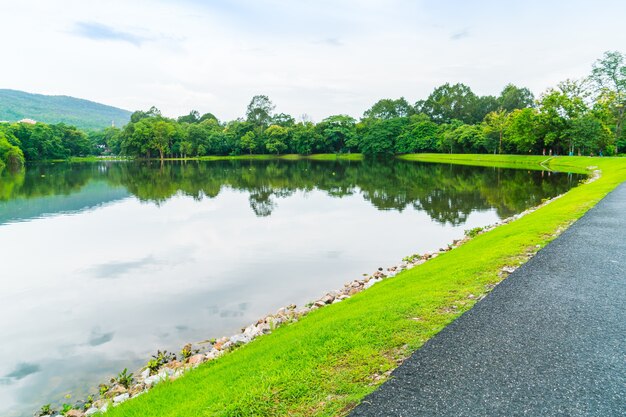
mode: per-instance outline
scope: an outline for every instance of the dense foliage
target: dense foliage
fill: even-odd
[[[52,125],[41,123],[32,124],[26,123],[1,123],[0,128],[0,162],[11,167],[19,167],[27,160],[39,160],[66,159],[73,156],[85,156],[97,152],[89,139],[88,135],[75,127],[62,124]]]
[[[164,117],[157,108],[132,113],[128,124],[121,129],[113,127],[86,135],[66,125],[22,124],[0,125],[8,143],[21,149],[26,160],[63,158],[89,154],[105,154],[164,159],[170,157],[199,157],[211,155],[344,153],[359,152],[368,155],[388,155],[419,152],[553,154],[613,155],[626,148],[626,136],[623,129],[626,103],[626,57],[618,52],[606,52],[603,58],[596,62],[589,77],[582,80],[566,80],[547,90],[536,101],[530,90],[508,84],[498,96],[478,96],[465,84],[445,84],[436,88],[427,98],[411,105],[405,98],[380,100],[367,110],[359,121],[347,115],[333,115],[316,124],[304,117],[299,121],[284,113],[275,114],[273,104],[266,95],[253,96],[244,118],[222,123],[211,113],[200,115],[196,110],[176,119]],[[7,160],[5,147],[0,136],[0,160]],[[10,157],[13,165],[20,158],[13,152]]]

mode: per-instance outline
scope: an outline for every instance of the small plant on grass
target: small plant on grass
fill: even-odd
[[[133,375],[133,373],[128,373],[128,368],[123,368],[125,369],[116,376],[118,377],[113,378],[110,383],[117,383],[127,389],[130,387],[134,380]]]
[[[402,261],[407,262],[415,262],[415,261],[420,259],[421,257],[421,255],[416,253],[408,256],[405,256],[402,260]]]
[[[104,396],[109,390],[110,388],[108,385],[104,384],[100,384],[99,387],[99,392],[100,396]]]
[[[64,403],[62,406],[60,413],[61,415],[65,416],[69,411],[73,409],[73,406],[70,404]]]
[[[51,406],[51,404],[47,404],[42,406],[37,415],[40,416],[46,416],[56,414],[56,412]]]
[[[94,399],[93,395],[88,395],[83,407],[85,411],[86,410],[87,410],[93,406]]]
[[[166,351],[162,351],[158,350],[156,355],[152,355],[152,359],[147,362],[146,368],[150,370],[150,374],[152,375],[156,374],[161,367],[166,364],[176,359],[176,355],[174,353],[170,353]]]
[[[476,227],[468,230],[465,230],[465,236],[470,237],[468,238],[473,238],[485,229],[482,227]]]
[[[180,355],[181,355],[181,359],[182,361],[186,361],[188,359],[194,354],[199,352],[199,350],[193,350],[191,344],[186,344],[182,349]]]

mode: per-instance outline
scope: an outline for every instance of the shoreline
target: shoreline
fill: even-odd
[[[401,272],[417,267],[447,252],[454,250],[477,236],[514,221],[534,212],[560,198],[565,194],[561,194],[546,200],[517,214],[483,227],[466,230],[463,238],[454,240],[446,246],[433,251],[405,256],[401,262],[385,268],[381,267],[371,274],[363,274],[364,278],[353,280],[344,284],[342,288],[330,291],[301,307],[291,304],[280,308],[274,313],[267,314],[255,322],[241,329],[239,333],[217,339],[207,339],[187,344],[181,348],[182,356],[163,351],[163,355],[170,360],[160,362],[156,368],[150,369],[150,359],[147,365],[130,374],[136,376],[131,386],[126,387],[118,382],[109,384],[99,383],[101,393],[98,399],[90,398],[77,402],[84,410],[75,408],[69,416],[76,417],[104,414],[111,408],[144,394],[161,382],[175,380],[203,363],[214,360],[247,344],[264,335],[270,334],[280,327],[296,322],[315,310],[344,301],[384,280],[391,279]],[[521,265],[510,265],[502,268],[499,274],[502,280]],[[591,183],[600,177],[600,170],[595,170],[579,185]],[[478,301],[486,296],[496,284],[479,297],[472,294],[470,298]],[[554,238],[561,234],[564,229],[557,229]],[[41,416],[57,417],[61,414],[45,414]],[[527,255],[527,260],[531,258],[539,249]],[[158,351],[152,360],[157,360]]]
[[[497,274],[497,278],[481,278],[480,282],[486,282],[486,284],[481,284],[475,291],[471,291],[473,285],[468,285],[468,283],[461,284],[460,288],[464,292],[468,292],[463,301],[459,301],[455,295],[455,300],[446,301],[437,308],[438,312],[443,315],[443,321],[439,320],[435,320],[434,323],[435,327],[428,327],[434,330],[432,330],[427,333],[425,338],[420,336],[416,339],[417,343],[413,342],[409,342],[409,344],[402,343],[401,345],[398,343],[394,343],[399,346],[393,350],[394,353],[388,362],[382,361],[387,365],[381,366],[381,370],[373,373],[367,370],[366,374],[370,376],[367,383],[365,385],[365,391],[360,391],[361,393],[356,395],[356,397],[347,397],[337,403],[341,404],[347,401],[351,404],[350,409],[354,404],[354,400],[349,398],[362,398],[366,394],[374,387],[382,383],[393,368],[401,361],[408,356],[410,350],[418,348],[420,346],[434,334],[443,328],[464,311],[468,309],[478,300],[486,295],[497,283],[503,279],[518,266],[535,253],[544,245],[566,229],[568,225],[572,223],[575,219],[579,217],[589,208],[595,204],[602,196],[610,191],[615,185],[615,181],[622,181],[625,175],[626,175],[625,168],[620,166],[622,162],[618,162],[616,158],[612,158],[615,162],[616,173],[608,169],[608,160],[611,158],[605,158],[607,167],[604,171],[604,175],[602,176],[603,182],[603,187],[598,186],[595,188],[600,188],[592,195],[600,195],[600,197],[596,199],[596,197],[588,196],[588,198],[583,198],[584,202],[579,202],[571,213],[567,213],[559,217],[562,220],[557,220],[552,213],[547,222],[549,226],[542,229],[551,229],[551,224],[555,224],[550,235],[535,235],[534,239],[538,238],[539,243],[530,247],[526,247],[526,249],[517,251],[513,250],[511,253],[511,258],[508,263],[499,265],[497,269],[493,271]],[[211,352],[213,352],[213,356],[223,356],[223,353],[217,353],[225,350],[229,350],[232,345],[245,346],[247,347],[244,349],[232,349],[237,351],[237,355],[226,355],[223,360],[217,361],[209,360],[210,364],[204,366],[196,372],[190,372],[189,381],[193,380],[197,383],[201,373],[203,376],[210,376],[212,371],[216,374],[214,378],[211,376],[211,379],[219,378],[218,374],[223,376],[226,371],[223,369],[229,366],[236,368],[240,368],[242,364],[241,361],[242,356],[250,358],[251,352],[250,348],[254,348],[253,350],[257,351],[265,349],[266,353],[268,345],[275,346],[278,339],[284,341],[287,334],[295,334],[297,329],[299,334],[305,334],[310,335],[311,329],[312,328],[311,321],[307,319],[302,322],[306,328],[302,331],[302,326],[289,326],[285,325],[281,326],[280,324],[286,323],[290,323],[294,321],[300,321],[300,319],[305,319],[309,314],[307,313],[313,313],[316,309],[315,315],[318,320],[323,317],[327,322],[330,315],[325,312],[326,309],[314,308],[308,310],[306,314],[295,317],[296,320],[289,319],[289,317],[293,318],[296,314],[296,307],[290,308],[289,307],[281,309],[276,314],[267,316],[257,322],[257,323],[247,327],[242,333],[232,336],[229,338],[222,338],[214,342],[222,342],[219,347],[222,348],[213,350],[216,346],[212,345],[210,350],[205,353],[195,353],[195,355],[189,355],[189,359],[195,356],[194,361],[187,361],[187,363],[183,363],[175,364],[176,369],[171,371],[164,371],[167,377],[163,374],[158,378],[160,382],[166,379],[168,380],[176,379],[184,373],[181,369],[190,370],[196,368],[201,363],[206,360],[197,355],[202,355],[206,358],[208,353],[211,357]],[[392,286],[399,286],[399,281],[387,279],[386,278],[391,278],[401,271],[407,271],[403,272],[401,281],[406,285],[409,271],[411,275],[416,275],[415,272],[420,276],[430,275],[435,270],[440,270],[443,261],[445,265],[447,259],[452,259],[448,256],[455,252],[448,249],[441,251],[437,251],[436,256],[428,256],[426,260],[419,257],[421,258],[417,259],[412,257],[412,261],[417,261],[418,265],[425,264],[427,260],[431,260],[437,258],[439,258],[432,266],[430,262],[425,265],[426,269],[422,268],[401,268],[397,265],[388,268],[389,272],[391,272],[388,276],[381,271],[378,271],[370,275],[368,280],[359,280],[357,287],[364,286],[374,279],[374,283],[368,285],[368,288],[374,286],[375,290],[370,296],[370,292],[355,291],[347,297],[342,297],[341,300],[348,300],[345,307],[341,303],[334,300],[330,300],[326,297],[333,294],[329,293],[315,301],[321,303],[325,306],[340,304],[333,309],[328,309],[334,312],[340,311],[336,309],[340,307],[344,313],[346,308],[350,308],[355,309],[356,303],[363,303],[364,297],[371,299],[380,295],[384,291],[389,292]],[[478,232],[473,238],[480,236],[482,240],[484,240],[493,234],[487,233],[497,229],[499,235],[502,235],[503,226],[513,227],[519,229],[516,224],[517,223],[509,224],[514,220],[518,220],[525,217],[529,214],[531,214],[544,207],[552,203],[556,200],[568,196],[567,200],[580,199],[580,193],[585,194],[585,191],[573,192],[575,190],[586,189],[586,186],[600,179],[598,166],[590,167],[585,163],[591,160],[588,158],[575,158],[563,158],[563,161],[548,161],[551,162],[559,162],[555,168],[558,170],[570,169],[578,170],[578,172],[586,172],[587,174],[591,174],[585,182],[578,187],[575,188],[566,193],[549,200],[539,205],[525,211],[509,219],[504,220],[495,225],[488,227],[483,230]],[[265,325],[269,325],[271,333],[277,333],[276,337],[268,338],[261,338],[258,343],[250,344],[243,342],[242,337],[245,341],[246,336],[242,336],[248,329],[248,335],[255,333],[254,327],[259,330],[261,334],[265,334],[263,329]],[[184,385],[170,383],[164,384],[159,384],[159,386],[164,385],[163,389],[157,390],[159,398],[163,398],[166,391],[173,389],[177,386],[177,391],[181,390],[185,391],[185,386],[189,386],[190,382]],[[135,401],[128,403],[126,403],[124,407],[110,409],[109,413],[113,412],[113,415],[127,415],[129,414],[124,414],[122,410],[129,410],[136,409]],[[431,319],[430,317],[426,317],[415,314],[410,317],[410,320],[421,326],[426,326]],[[268,324],[266,319],[271,316],[281,316],[281,315],[287,318],[287,319],[275,326]],[[458,161],[453,158],[446,158],[448,155],[444,155],[440,162],[447,163],[445,162],[454,163],[464,163],[460,160],[467,160],[467,156],[463,155],[459,155]],[[457,242],[455,246],[451,246],[450,249],[455,248],[453,249],[460,248],[466,252],[466,248],[463,248],[464,245],[473,239],[463,238],[461,243]],[[148,406],[144,397],[144,401],[138,400],[140,410],[143,405],[145,410]],[[126,399],[123,392],[121,397],[118,398],[117,404],[121,404]],[[523,163],[514,166],[518,168],[531,168],[527,166],[520,166],[525,164]],[[576,163],[569,164],[570,161],[579,162],[580,159],[585,162],[584,164]],[[329,403],[324,402],[322,405],[329,404],[333,405],[338,402],[334,400]],[[136,397],[144,394],[145,390],[138,394],[133,396]],[[526,165],[528,165],[535,162],[526,160]],[[436,162],[429,158],[425,158],[430,160],[425,160],[425,162]],[[560,211],[557,209],[552,207],[551,212]],[[335,406],[331,408],[337,411],[342,407],[338,408]],[[419,160],[421,155],[417,155],[413,157]],[[594,158],[594,162],[600,162],[599,158]],[[468,246],[476,247],[475,242],[470,242],[473,244]],[[526,246],[516,245],[521,249]],[[236,356],[239,361],[235,362],[234,356]],[[261,329],[255,326],[262,324]],[[379,276],[374,277],[377,273],[381,273]],[[352,333],[348,332],[343,332],[347,335]],[[381,284],[375,286],[373,285],[380,282]],[[260,348],[259,342],[264,347]],[[177,415],[175,414],[162,414],[165,415]],[[484,239],[482,239],[482,235],[486,235]],[[231,346],[225,343],[231,342]],[[147,375],[148,378],[155,375]],[[133,407],[131,408],[125,407],[127,405]],[[250,338],[251,341],[257,336]],[[188,405],[182,404],[183,408]],[[517,157],[520,159],[524,159],[524,157]],[[493,160],[499,158],[488,158]],[[169,368],[169,366],[164,365],[165,368]],[[605,175],[610,172],[612,175]],[[247,365],[243,368],[250,368]],[[490,266],[484,268],[488,270]],[[281,366],[284,368],[283,364],[276,366]],[[445,255],[440,258],[438,257],[441,255]],[[176,373],[177,373],[175,377],[171,378]],[[441,155],[435,155],[436,158]],[[610,179],[606,179],[606,177],[611,177]],[[381,275],[385,275],[384,278],[380,276]],[[325,313],[320,316],[319,313]],[[142,415],[141,414],[131,414],[134,415]],[[505,160],[509,158],[501,158]],[[604,183],[608,183],[608,185],[604,185]],[[572,195],[576,193],[576,197]],[[391,269],[395,267],[395,271]],[[255,362],[253,366],[257,366]],[[350,292],[352,288],[347,291]],[[260,413],[260,414],[267,415],[267,414]],[[449,255],[448,252],[452,252]],[[447,262],[448,265],[451,262]],[[434,266],[435,263],[438,266]],[[226,348],[223,348],[225,344]],[[235,369],[236,372],[239,369]],[[208,383],[205,380],[204,383]],[[188,379],[185,378],[186,382]],[[506,163],[510,161],[505,161]],[[564,203],[559,205],[566,204]],[[358,297],[354,296],[358,295]],[[129,393],[128,397],[130,397]]]

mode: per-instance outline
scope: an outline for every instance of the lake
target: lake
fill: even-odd
[[[233,334],[261,317],[291,303],[304,304],[376,268],[394,265],[407,255],[435,250],[464,235],[464,230],[484,226],[520,212],[577,185],[583,176],[563,173],[406,162],[340,162],[271,160],[267,161],[167,162],[113,162],[44,164],[28,166],[24,173],[0,175],[0,416],[29,416],[43,404],[60,402],[67,393],[77,400],[124,368],[139,369],[159,348],[177,352],[186,343]]]

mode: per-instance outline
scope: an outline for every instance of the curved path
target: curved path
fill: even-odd
[[[578,221],[500,284],[484,299],[429,341],[393,372],[391,379],[366,398],[351,412],[353,417],[372,416],[626,416],[626,182],[622,184]]]

